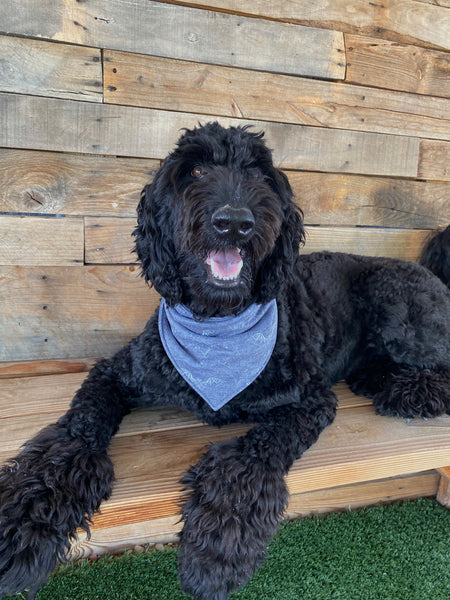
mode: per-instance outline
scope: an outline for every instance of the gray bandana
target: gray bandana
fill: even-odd
[[[162,298],[159,314],[159,332],[166,353],[177,370],[187,382],[208,404],[214,410],[218,410],[241,391],[250,385],[264,369],[272,354],[276,342],[278,315],[276,299],[265,305],[253,304],[236,316],[215,317],[202,321],[195,320],[191,312],[181,303],[170,309]]]

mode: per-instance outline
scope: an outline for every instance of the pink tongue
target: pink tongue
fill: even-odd
[[[227,277],[233,276],[240,271],[242,259],[238,249],[228,249],[224,251],[212,251],[208,256],[206,260],[207,265],[211,265],[211,261],[214,261],[214,269],[216,273],[222,276]]]

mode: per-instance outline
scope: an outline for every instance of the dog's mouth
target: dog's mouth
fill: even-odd
[[[206,257],[205,262],[207,269],[209,281],[216,286],[221,287],[233,287],[239,284],[241,271],[243,266],[243,258],[242,251],[236,247],[234,248],[228,248],[224,250],[212,250]]]

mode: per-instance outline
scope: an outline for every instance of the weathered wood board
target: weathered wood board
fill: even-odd
[[[450,187],[448,183],[438,183],[408,180],[358,176],[341,174],[298,172],[287,172],[298,204],[304,210],[305,222],[310,224],[333,225],[338,226],[347,225],[401,227],[422,229],[443,226],[450,222]]]
[[[132,11],[128,2],[124,0],[91,0],[87,2],[65,2],[56,6],[54,0],[22,0],[19,5],[13,0],[4,0],[0,21],[0,31],[106,48],[219,64],[336,79],[343,79],[345,72],[345,58],[342,33],[237,16],[144,0],[133,0]]]
[[[290,493],[294,493],[383,478],[413,471],[430,469],[447,462],[450,449],[449,425],[450,417],[442,417],[428,422],[414,421],[409,424],[388,417],[382,418],[375,416],[373,406],[364,406],[359,408],[345,409],[338,412],[334,425],[324,431],[316,444],[307,451],[299,461],[295,463],[287,477]],[[110,501],[103,505],[102,513],[105,519],[109,510],[114,514],[121,507],[136,520],[145,520],[150,515],[154,518],[169,516],[177,513],[181,489],[179,478],[189,465],[197,462],[206,444],[244,434],[248,427],[239,425],[219,429],[194,428],[157,432],[139,436],[114,438],[111,448],[111,457],[116,467],[117,483]],[[147,459],[151,453],[152,460]]]
[[[384,228],[326,227],[307,226],[306,231],[307,235],[303,253],[308,253],[325,250],[336,251],[342,251],[372,256],[386,256],[415,261],[419,259],[421,250],[429,236],[429,231],[423,230]],[[131,234],[137,223],[134,219],[95,218],[86,218],[85,244],[85,263],[98,264],[120,263],[125,264],[136,262],[137,258],[131,251],[133,245]]]
[[[159,160],[108,157],[92,155],[84,156],[65,153],[43,152],[31,150],[0,149],[0,212],[48,214],[61,214],[75,216],[95,215],[100,216],[135,216],[140,193],[144,185],[150,182],[160,164]]]
[[[354,510],[375,503],[386,503],[407,498],[411,499],[420,497],[435,496],[439,481],[439,474],[435,471],[426,471],[413,476],[409,475],[381,480],[362,483],[358,483],[338,487],[291,495],[286,515],[288,519],[309,515],[339,510]]]
[[[422,230],[413,230],[389,228],[384,229],[372,228],[338,227],[331,228],[325,227],[310,227],[306,228],[307,237],[303,252],[307,253],[326,250],[333,251],[340,251],[369,256],[382,256],[416,262],[420,259],[421,250],[429,236],[429,232]]]
[[[450,143],[427,140],[422,140],[420,144],[420,156],[418,176],[427,179],[446,181],[450,181]],[[450,201],[449,203],[449,215],[450,213]]]
[[[0,35],[0,91],[82,100],[94,102],[102,102],[102,66],[100,50],[87,47],[51,43],[37,40]]]
[[[414,165],[418,162],[418,139],[402,136],[391,136],[382,134],[304,127],[275,123],[265,125],[269,144],[275,149],[274,156],[275,162],[288,169],[331,171],[340,173],[344,172],[377,175],[396,175],[406,177],[414,177],[418,174]]]
[[[63,216],[56,218],[13,216],[0,216],[0,266],[7,265],[26,265],[57,266],[83,264],[84,260],[84,223],[82,218],[67,218]]]
[[[77,216],[135,217],[141,188],[151,181],[160,164],[159,160],[74,155],[66,153],[44,152],[29,150],[4,149],[0,149],[0,212],[16,213],[61,214]],[[299,205],[303,208],[306,222],[312,224],[337,225],[358,225],[424,228],[435,228],[450,221],[449,210],[450,184],[443,183],[313,172],[286,171]]]
[[[125,264],[137,262],[137,255],[132,252],[134,244],[134,239],[131,234],[136,226],[136,219],[125,219],[86,217],[85,242],[85,260],[87,264],[99,264],[120,263]]]
[[[108,105],[26,96],[0,94],[0,145],[8,147],[32,147],[47,150],[156,158],[164,158],[173,147],[182,127],[198,126],[199,116],[194,114]],[[283,168],[411,177],[417,177],[419,154],[419,139],[410,137],[274,123],[221,118],[223,125],[236,125],[253,124],[256,130],[266,130],[269,147],[274,148],[274,162]],[[151,130],[152,136],[144,135]]]
[[[159,302],[159,296],[147,287],[139,275],[139,269],[135,266],[104,266],[55,267],[0,267],[0,327],[2,343],[0,347],[0,361],[42,360],[46,359],[110,355],[139,333]]]
[[[281,2],[267,2],[263,0],[183,0],[182,4],[194,5],[259,16],[312,26],[328,28],[346,32],[358,33],[421,45],[440,47],[446,49],[450,49],[448,0],[433,0],[425,2],[414,0],[386,0],[382,3],[362,0],[354,0],[350,7],[347,0],[322,0],[317,3],[306,0],[292,0]]]
[[[69,359],[60,359],[45,361],[46,360],[2,362],[0,364],[0,378],[14,378],[34,376],[53,375],[77,373],[85,373],[90,370],[97,360],[94,358],[71,358]]]
[[[450,107],[448,101],[440,98],[427,97],[338,83],[230,68],[204,64],[200,69],[197,63],[105,50],[104,95],[107,103],[234,117],[343,129],[450,140]],[[442,74],[442,82],[432,73],[429,77],[444,94],[450,78],[450,61],[447,75]],[[446,53],[436,53],[443,56],[448,60]],[[368,85],[375,85],[369,78]],[[384,64],[382,72],[387,72]]]
[[[348,58],[346,74],[346,81],[368,86],[373,86],[433,96],[449,97],[450,93],[450,58],[448,53],[394,43],[388,40],[370,38],[351,35],[345,35],[345,41]]]

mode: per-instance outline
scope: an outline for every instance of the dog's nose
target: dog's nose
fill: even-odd
[[[230,205],[225,205],[214,212],[211,219],[212,224],[216,232],[221,235],[233,235],[248,236],[254,228],[255,220],[251,211],[247,208],[242,207],[240,208],[231,207]]]

